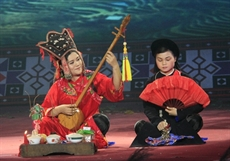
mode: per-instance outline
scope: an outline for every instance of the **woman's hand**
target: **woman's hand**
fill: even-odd
[[[177,109],[174,107],[169,107],[167,106],[165,110],[170,116],[177,116]]]
[[[70,116],[76,113],[77,111],[78,113],[78,107],[77,109],[75,104],[63,104],[58,106],[57,106],[51,111],[51,115],[54,116],[56,116],[61,113],[66,115],[70,115]]]
[[[110,66],[111,64],[112,68],[117,68],[118,66],[119,70],[120,70],[118,62],[114,54],[110,51],[106,53],[106,61]]]
[[[115,56],[112,52],[109,51],[106,55],[106,62],[112,66],[113,76],[113,83],[116,90],[119,90],[120,89],[122,76],[121,74],[120,67]]]
[[[168,126],[168,123],[165,121],[161,121],[158,125],[157,127],[159,131],[161,131],[166,127]]]

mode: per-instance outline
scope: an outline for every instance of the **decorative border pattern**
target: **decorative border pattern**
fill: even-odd
[[[53,75],[55,70],[50,62],[48,54],[46,55],[44,60],[42,60],[37,48],[20,48],[16,49],[1,49],[0,68],[0,103],[5,105],[20,104],[28,104],[28,93],[32,99],[39,95],[36,101],[42,102],[45,95],[53,82]],[[182,70],[186,72],[196,80],[199,85],[205,89],[210,96],[219,96],[230,97],[230,40],[228,39],[220,40],[184,41],[176,41],[181,51],[179,59]],[[125,86],[125,101],[134,101],[139,100],[139,95],[144,85],[147,78],[153,75],[154,61],[150,49],[149,42],[130,42],[128,45],[128,56],[131,64],[133,79],[131,82],[124,82]],[[83,58],[88,69],[95,70],[103,56],[107,47],[107,44],[100,44],[94,45],[90,44],[80,45],[77,47],[83,51]],[[121,68],[123,55],[122,50],[121,43],[116,46],[113,51],[116,56]],[[105,63],[99,71],[111,77],[112,73],[110,66]]]

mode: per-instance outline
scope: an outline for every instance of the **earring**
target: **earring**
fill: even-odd
[[[72,79],[72,75],[70,74],[64,74],[65,79],[70,80]]]

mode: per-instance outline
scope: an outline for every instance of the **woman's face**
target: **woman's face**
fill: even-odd
[[[72,53],[68,56],[67,61],[70,71],[73,77],[74,76],[80,76],[82,74],[83,70],[83,64],[82,60],[80,56],[77,52],[70,52]]]
[[[175,58],[171,51],[168,50],[168,51],[162,53],[158,53],[156,56],[156,64],[158,68],[159,68],[161,72],[167,75],[168,74],[171,72],[175,65],[176,60],[176,56]]]

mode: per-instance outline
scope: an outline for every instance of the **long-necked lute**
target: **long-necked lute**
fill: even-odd
[[[127,15],[123,20],[121,24],[119,30],[116,26],[115,28],[118,32],[117,33],[113,32],[111,33],[115,35],[115,37],[110,46],[106,52],[98,66],[94,72],[92,76],[89,80],[87,84],[78,98],[75,104],[77,108],[86,93],[88,89],[92,83],[96,75],[97,74],[104,63],[106,59],[106,54],[113,49],[118,40],[121,36],[124,38],[123,32],[124,32],[130,20],[131,15]],[[72,116],[68,116],[64,114],[59,114],[58,117],[62,125],[71,130],[77,130],[83,122],[84,120],[84,116],[81,110],[79,108],[79,112],[77,112],[73,115]]]

